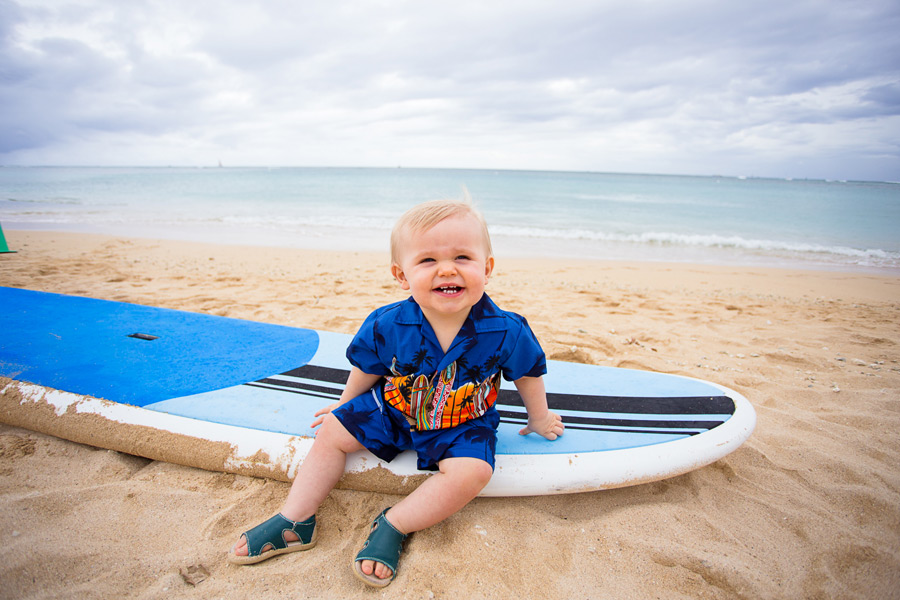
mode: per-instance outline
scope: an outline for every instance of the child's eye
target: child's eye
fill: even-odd
[[[456,257],[456,260],[470,260],[470,257],[467,255],[460,255]]]
[[[420,264],[432,262],[436,262],[435,261],[433,258],[427,257],[425,258],[420,259]]]

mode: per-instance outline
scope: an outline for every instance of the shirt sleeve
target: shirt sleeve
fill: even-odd
[[[367,374],[385,376],[390,374],[389,366],[384,364],[378,355],[377,348],[385,344],[378,330],[378,310],[367,317],[348,347],[346,354],[348,360],[351,364]]]
[[[545,354],[533,332],[524,317],[513,314],[518,325],[519,330],[514,342],[510,356],[502,368],[503,377],[509,381],[514,381],[524,377],[539,377],[547,373]]]

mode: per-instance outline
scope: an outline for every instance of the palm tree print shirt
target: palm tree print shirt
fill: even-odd
[[[545,355],[526,320],[518,314],[500,310],[485,293],[471,311],[448,351],[444,353],[431,326],[418,305],[412,298],[382,307],[370,314],[349,346],[347,356],[350,363],[366,373],[384,376],[384,381],[375,389],[381,400],[403,412],[418,431],[448,428],[481,416],[493,409],[502,376],[511,381],[527,376],[536,377],[546,373]]]

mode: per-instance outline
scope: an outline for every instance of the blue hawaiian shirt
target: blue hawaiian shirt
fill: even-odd
[[[546,374],[546,357],[524,316],[501,310],[486,294],[472,308],[465,322],[446,353],[442,349],[432,328],[417,303],[411,298],[381,307],[368,316],[348,348],[347,357],[351,364],[368,374],[384,376],[384,382],[375,389],[381,400],[403,412],[418,431],[448,428],[481,416],[493,409],[500,383],[500,374],[510,382],[526,376],[535,377]]]

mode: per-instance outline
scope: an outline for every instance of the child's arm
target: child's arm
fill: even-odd
[[[377,375],[368,374],[355,367],[351,367],[347,382],[338,402],[323,408],[316,412],[314,416],[317,417],[312,423],[310,427],[314,428],[320,425],[324,420],[324,416],[346,402],[368,391],[377,383],[381,376]]]
[[[543,379],[539,377],[522,377],[514,382],[519,393],[523,400],[528,416],[528,425],[519,432],[521,436],[534,432],[551,441],[563,434],[564,427],[561,417],[549,410],[546,395]]]

